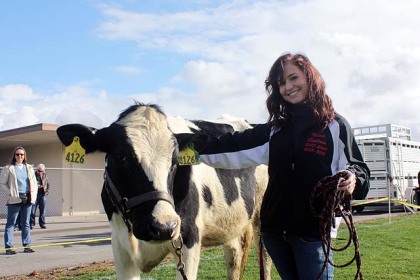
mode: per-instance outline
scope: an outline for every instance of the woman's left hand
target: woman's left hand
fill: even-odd
[[[356,177],[354,173],[348,170],[345,170],[346,174],[343,181],[340,182],[338,186],[338,190],[345,192],[345,194],[351,195],[353,192],[355,188],[356,184]],[[340,172],[342,172],[341,170]]]

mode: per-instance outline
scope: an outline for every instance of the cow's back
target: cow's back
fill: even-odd
[[[216,169],[202,163],[198,165],[178,167],[174,188],[174,194],[175,204],[182,220],[181,230],[192,243],[185,245],[190,246],[200,241],[203,246],[221,245],[243,234],[244,230],[250,225],[255,212],[256,194],[256,179],[255,168],[249,168],[236,170]],[[180,118],[170,119],[169,126],[176,133],[203,133],[208,135],[217,136],[225,133],[252,127],[242,119],[220,119],[216,121],[190,121]]]
[[[249,225],[255,210],[255,187],[256,183],[255,174],[255,168],[250,168],[239,170],[233,170],[215,169],[203,164],[193,168],[194,185],[201,194],[198,201],[199,205],[197,224],[201,222],[202,244],[204,246],[220,245],[224,244],[233,238],[240,236]]]

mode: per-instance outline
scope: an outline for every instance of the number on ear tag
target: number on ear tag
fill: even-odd
[[[180,151],[178,157],[178,164],[181,165],[196,165],[200,164],[200,160],[198,152],[194,149],[194,145],[193,144],[189,144],[188,147]]]
[[[72,144],[71,144],[65,148],[65,159],[67,162],[83,164],[84,162],[85,150],[80,144],[80,140],[78,136],[74,136],[73,140]]]

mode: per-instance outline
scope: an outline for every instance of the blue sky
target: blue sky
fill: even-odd
[[[242,117],[252,122],[264,122],[266,118],[264,80],[273,61],[285,51],[306,53],[326,80],[328,93],[332,97],[336,110],[347,118],[354,127],[389,123],[393,123],[410,127],[420,142],[420,79],[420,40],[418,34],[420,2],[415,0],[394,1],[390,0],[358,0],[341,2],[338,6],[335,0],[275,1],[158,1],[136,1],[132,0],[112,1],[45,1],[1,1],[0,8],[0,131],[41,122],[62,124],[76,122],[98,127],[109,125],[134,100],[159,104],[168,115],[177,115],[192,119],[213,119],[225,114]]]
[[[55,88],[70,86],[84,81],[92,83],[95,88],[105,88],[111,92],[124,92],[128,94],[141,90],[152,91],[158,89],[158,75],[147,71],[147,65],[154,65],[152,69],[161,68],[164,60],[163,56],[156,57],[148,50],[141,51],[136,48],[136,43],[132,41],[113,41],[99,38],[99,26],[106,19],[101,10],[101,3],[92,1],[18,1],[14,3],[10,2],[3,4],[2,18],[7,24],[0,26],[1,33],[11,40],[1,47],[3,66],[1,78],[1,83],[23,83],[41,91],[49,91]],[[176,72],[175,68],[181,65],[181,58],[172,58],[162,78],[167,79]]]

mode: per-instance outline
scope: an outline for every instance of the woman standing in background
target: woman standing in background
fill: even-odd
[[[22,233],[21,234],[23,247],[25,253],[31,253],[35,251],[30,247],[31,243],[30,228],[30,218],[32,206],[36,199],[37,195],[37,185],[33,167],[29,164],[27,164],[27,158],[25,149],[19,145],[14,150],[10,164],[4,167],[0,175],[0,185],[7,195],[7,222],[6,222],[4,239],[6,251],[6,255],[13,255],[17,253],[13,248],[13,238],[14,226],[18,215],[20,212]]]

